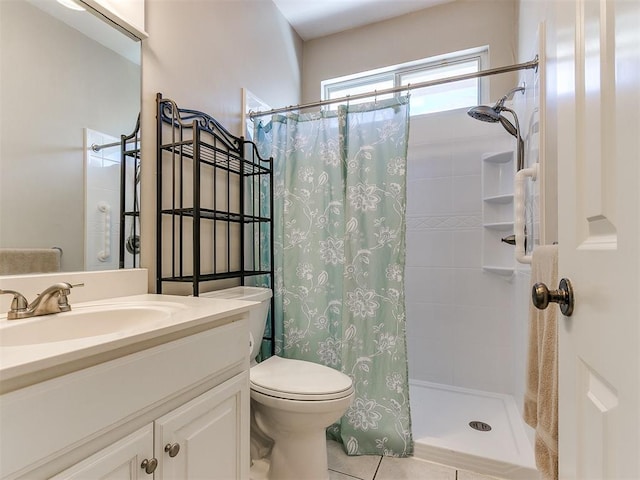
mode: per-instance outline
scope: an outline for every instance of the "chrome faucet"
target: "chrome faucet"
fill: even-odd
[[[73,285],[66,282],[59,282],[47,288],[29,304],[24,296],[17,291],[0,289],[0,294],[10,294],[14,295],[9,312],[7,314],[7,319],[11,320],[27,318],[56,313],[66,312],[71,310],[67,297],[70,293],[70,289],[74,287],[84,286],[84,284],[77,284]]]

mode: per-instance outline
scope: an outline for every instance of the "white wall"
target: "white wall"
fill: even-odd
[[[302,92],[304,103],[320,99],[320,82],[326,79],[411,61],[460,50],[489,45],[491,68],[516,62],[517,36],[517,0],[458,0],[382,22],[309,41],[304,43],[303,84]],[[517,74],[504,74],[491,78],[491,100],[495,101],[516,85]]]
[[[145,26],[150,38],[143,41],[142,120],[142,240],[142,264],[150,270],[150,291],[155,291],[155,183],[146,179],[155,179],[155,142],[156,92],[175,101],[179,107],[200,110],[213,116],[234,134],[239,135],[241,131],[241,87],[245,87],[272,106],[298,103],[300,99],[300,75],[302,59],[302,42],[271,1],[196,1],[192,0],[170,1],[147,0]]]

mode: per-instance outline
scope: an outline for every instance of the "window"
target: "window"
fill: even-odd
[[[458,52],[391,67],[323,81],[322,86],[322,99],[334,99],[357,94],[384,90],[401,86],[413,85],[442,78],[477,72],[481,70],[488,56],[488,50],[484,48]],[[473,106],[482,103],[482,81],[478,78],[461,81],[411,90],[411,115],[419,115]],[[370,98],[350,100],[351,104],[367,102]],[[393,94],[377,95],[378,99],[390,98]],[[337,104],[333,104],[329,108],[336,108]]]

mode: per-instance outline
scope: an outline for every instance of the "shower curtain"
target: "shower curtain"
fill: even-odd
[[[409,117],[408,97],[351,106],[340,106],[337,112],[276,115],[268,124],[256,124],[256,137],[261,155],[274,157],[275,287],[276,353],[286,357],[314,361],[340,370],[353,378],[356,394],[352,404],[340,421],[329,429],[330,436],[341,441],[350,455],[375,454],[406,456],[414,452],[411,431],[406,350],[404,288],[406,181],[406,159]]]

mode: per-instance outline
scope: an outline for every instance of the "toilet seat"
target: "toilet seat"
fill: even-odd
[[[268,396],[290,400],[316,401],[340,399],[349,396],[353,391],[352,379],[344,374],[327,366],[305,361],[274,356],[251,368],[250,373],[251,390]]]

